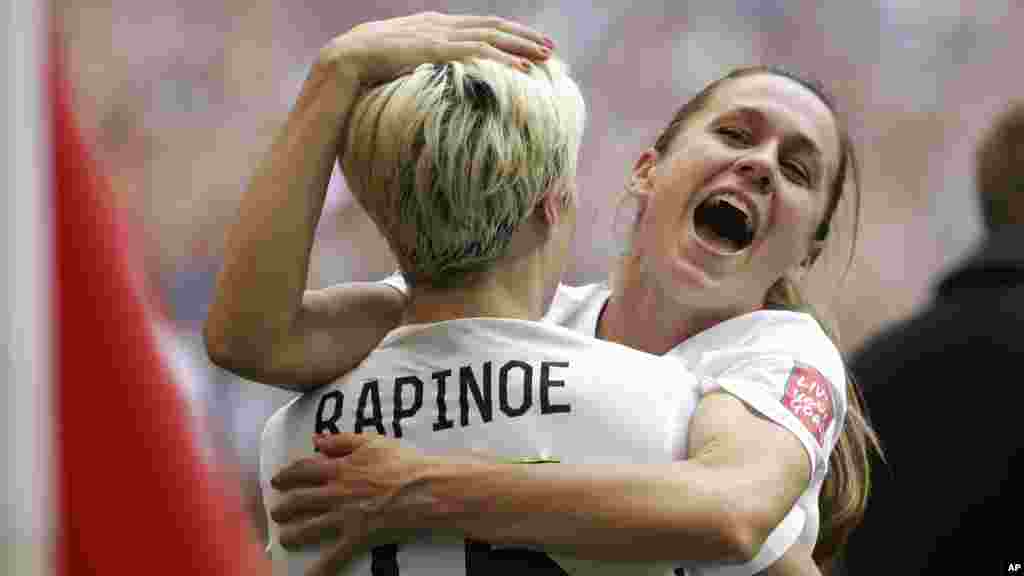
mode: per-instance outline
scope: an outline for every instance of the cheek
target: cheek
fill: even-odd
[[[652,249],[665,244],[666,236],[669,232],[669,227],[663,217],[665,211],[652,202],[637,221],[633,237],[633,247],[635,251],[650,254]]]
[[[777,196],[777,201],[774,207],[775,215],[775,226],[788,240],[787,244],[792,246],[798,251],[803,251],[807,249],[821,216],[822,208],[804,191],[785,193]]]
[[[672,247],[677,245],[681,228],[678,221],[670,218],[669,210],[652,203],[636,222],[631,241],[631,252],[634,256],[638,256],[649,263],[658,262],[672,258]]]
[[[688,182],[691,189],[699,186],[704,182],[709,181],[714,175],[728,167],[735,159],[735,154],[721,144],[710,138],[692,138],[687,141],[679,144],[679,148],[672,153],[672,159],[671,171],[675,180]]]

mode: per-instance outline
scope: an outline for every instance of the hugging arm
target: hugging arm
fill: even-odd
[[[524,58],[546,58],[543,36],[523,26],[499,18],[427,13],[360,25],[322,48],[286,121],[254,173],[241,200],[238,219],[228,232],[224,257],[204,331],[207,352],[215,364],[249,379],[302,392],[338,378],[364,357],[401,318],[405,300],[395,289],[379,285],[347,285],[318,290],[306,290],[310,253],[333,165],[338,155],[348,113],[363,89],[393,78],[421,63],[476,57],[491,58],[515,66],[524,66]]]
[[[372,435],[341,434],[315,440],[321,453],[328,456],[298,461],[275,475],[273,486],[286,492],[270,514],[281,526],[281,544],[289,548],[323,540],[325,535],[339,536],[333,547],[328,547],[320,567],[325,573],[344,562],[359,544],[376,533],[414,529],[456,529],[471,538],[513,545],[534,546],[596,560],[649,561],[750,561],[774,527],[779,524],[809,483],[811,462],[799,440],[789,431],[754,414],[734,396],[715,392],[704,397],[690,423],[690,459],[662,465],[510,465],[463,458],[426,456],[391,439]]]

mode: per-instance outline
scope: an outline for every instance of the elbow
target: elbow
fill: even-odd
[[[758,504],[754,498],[740,498],[729,503],[726,510],[721,514],[722,521],[719,526],[720,532],[719,536],[724,544],[729,556],[728,560],[741,563],[747,563],[753,561],[758,554],[774,528],[781,520],[774,517],[772,513],[762,505]],[[743,500],[749,501],[744,504]]]
[[[333,381],[335,375],[317,374],[294,359],[289,359],[276,351],[258,347],[249,339],[235,339],[217,330],[215,325],[207,321],[203,331],[204,346],[208,357],[212,364],[243,379],[294,392],[304,392]]]
[[[255,373],[265,372],[264,360],[268,355],[252,349],[251,345],[238,345],[245,342],[236,338],[215,321],[208,319],[204,325],[203,334],[203,340],[206,353],[211,363],[222,369],[242,377],[249,378]]]
[[[222,330],[218,329],[217,324],[209,319],[204,323],[203,336],[203,340],[206,353],[210,361],[218,367],[229,371],[234,372],[238,369],[237,357],[232,352],[228,339]]]

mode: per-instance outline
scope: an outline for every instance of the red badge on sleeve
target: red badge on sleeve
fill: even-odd
[[[806,365],[795,363],[787,382],[782,402],[785,407],[796,416],[821,445],[826,431],[832,422],[833,416],[832,385],[818,370]]]

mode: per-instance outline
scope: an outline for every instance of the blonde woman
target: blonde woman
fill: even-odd
[[[584,123],[584,100],[562,64],[552,57],[523,71],[483,58],[423,65],[358,95],[346,126],[343,171],[354,194],[392,248],[410,285],[404,325],[390,332],[359,366],[335,381],[302,395],[273,415],[265,427],[261,447],[261,482],[265,506],[272,507],[280,496],[268,483],[275,472],[300,455],[313,455],[310,434],[347,430],[392,435],[427,453],[485,453],[520,462],[560,455],[577,464],[667,463],[681,456],[698,393],[696,380],[673,360],[594,339],[540,320],[559,282],[575,225],[576,159]],[[432,531],[358,555],[342,572],[353,575],[481,575],[526,570],[534,574],[666,574],[673,566],[655,562],[607,563],[473,541],[451,531]],[[270,522],[270,556],[278,574],[300,574],[315,565],[318,549],[284,549],[276,524]],[[649,381],[641,395],[632,394],[631,381],[639,376]]]

